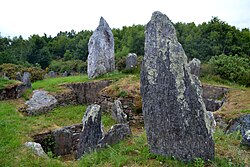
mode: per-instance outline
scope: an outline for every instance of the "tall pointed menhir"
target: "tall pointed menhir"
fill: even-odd
[[[90,79],[114,70],[115,69],[114,50],[114,40],[113,35],[111,29],[108,24],[102,16],[100,19],[99,25],[93,33],[89,40],[88,47],[89,54],[88,57],[88,66],[87,68],[88,76]]]
[[[159,12],[154,12],[149,22],[146,26],[145,39],[145,54],[141,71],[141,91],[145,126],[149,147],[151,152],[157,154],[167,156],[172,156],[181,160],[186,161],[194,160],[196,158],[201,158],[205,160],[213,159],[214,155],[214,143],[212,138],[211,129],[204,103],[201,96],[201,91],[199,85],[199,80],[191,75],[187,65],[187,58],[183,49],[176,36],[175,28],[167,16]]]

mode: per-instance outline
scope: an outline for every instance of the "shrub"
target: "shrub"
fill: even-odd
[[[0,65],[0,73],[5,73],[7,77],[9,77],[11,79],[16,79],[16,73],[19,72],[23,73],[24,72],[29,72],[31,75],[31,82],[37,81],[38,80],[42,80],[45,74],[45,71],[38,67],[25,67],[20,65],[10,64],[4,64]]]
[[[52,71],[58,72],[62,73],[66,71],[68,72],[85,73],[87,72],[87,62],[81,61],[83,60],[73,60],[65,61],[59,60],[55,60],[53,61],[52,61],[49,67],[49,70]]]
[[[233,55],[228,56],[223,54],[221,55],[212,57],[209,61],[209,64],[212,69],[212,73],[215,75],[219,75],[222,79],[230,80],[229,81],[237,83],[248,86],[250,86],[250,60],[249,58],[239,57],[238,55],[232,56]]]

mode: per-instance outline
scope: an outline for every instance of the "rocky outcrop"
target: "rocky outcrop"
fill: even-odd
[[[89,153],[97,149],[97,145],[99,140],[103,137],[103,131],[101,123],[101,117],[100,106],[98,105],[89,105],[87,109],[82,120],[83,126],[82,133],[81,131],[79,143],[77,149],[77,159],[78,159],[84,154]]]
[[[27,142],[26,141],[25,146],[31,149],[33,150],[31,151],[33,151],[35,155],[42,157],[47,157],[47,155],[44,151],[41,145],[41,144],[34,142]]]
[[[211,128],[211,121],[206,111],[204,103],[202,99],[202,92],[191,75],[187,64],[187,58],[181,45],[177,39],[175,29],[167,16],[159,12],[154,12],[150,21],[146,26],[145,39],[145,54],[141,71],[141,83],[142,107],[146,132],[149,146],[151,152],[157,154],[165,156],[173,156],[178,159],[186,161],[194,160],[196,158],[201,158],[205,160],[213,159],[214,155],[214,143],[212,139]]]
[[[115,144],[122,140],[123,140],[127,137],[131,136],[132,134],[131,130],[128,124],[115,124],[115,125],[111,127],[111,128],[98,143],[98,147],[101,148],[102,148],[108,145]]]
[[[126,69],[131,69],[136,67],[137,63],[137,55],[134,53],[129,53],[126,58]]]
[[[90,38],[88,45],[88,49],[89,53],[88,58],[88,65],[87,69],[88,77],[91,79],[106,73],[109,72],[113,71],[115,69],[114,50],[114,40],[112,32],[108,24],[104,19],[102,16],[100,19],[99,25]]]
[[[193,59],[191,59],[193,60],[188,63],[189,70],[190,68],[190,73],[198,77],[200,76],[201,61],[199,59],[195,58]]]
[[[32,115],[38,115],[46,113],[51,110],[58,104],[56,98],[48,93],[48,92],[40,90],[35,90],[34,92],[33,90],[33,95],[31,99],[26,102],[25,105],[27,106],[25,110],[24,111],[27,115],[31,116]]]
[[[116,120],[117,123],[121,124],[129,122],[127,120],[127,115],[123,112],[122,105],[120,100],[115,100],[113,106],[113,108],[111,114],[114,120]]]

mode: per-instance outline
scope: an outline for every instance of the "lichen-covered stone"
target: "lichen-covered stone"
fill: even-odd
[[[81,131],[79,143],[77,149],[77,159],[78,159],[84,154],[88,153],[97,149],[97,145],[99,140],[103,137],[103,132],[101,122],[101,115],[100,106],[95,104],[96,105],[92,105],[88,106],[86,111],[82,120],[83,126],[82,133]]]
[[[131,69],[136,67],[137,63],[137,55],[134,53],[129,53],[126,58],[126,69]]]
[[[35,155],[42,157],[47,157],[47,155],[44,151],[41,145],[41,144],[34,142],[26,142],[25,145],[26,147],[31,148]]]
[[[27,107],[25,111],[27,114],[28,115],[37,115],[46,113],[51,110],[57,105],[57,101],[55,97],[47,93],[49,92],[45,91],[39,90],[34,90],[33,93],[32,98],[25,103]]]
[[[132,134],[131,130],[128,124],[117,124],[113,125],[110,129],[99,142],[98,145],[99,149],[100,148],[104,147],[108,145],[115,144],[124,139],[127,137],[131,136]]]
[[[190,73],[187,63],[187,58],[183,49],[176,36],[175,28],[167,16],[159,12],[154,12],[149,23],[146,25],[145,40],[145,54],[141,71],[141,91],[143,108],[144,120],[148,143],[151,152],[157,154],[165,156],[171,156],[186,161],[194,160],[196,158],[201,158],[205,160],[213,159],[214,155],[214,143],[212,139],[211,121],[206,111],[204,103],[201,96],[202,92]]]
[[[191,60],[188,64],[189,69],[190,67],[190,73],[194,75],[199,77],[200,75],[201,61],[199,59],[195,58],[193,58],[192,61]]]
[[[114,70],[115,69],[114,50],[114,38],[111,29],[108,24],[104,19],[102,16],[100,19],[99,25],[90,38],[88,45],[88,49],[89,53],[88,58],[88,66],[87,70],[88,76],[90,79]]]
[[[112,115],[112,116],[116,121],[118,123],[123,124],[121,123],[125,123],[129,122],[127,120],[127,115],[123,112],[122,105],[121,101],[119,100],[115,100],[114,103],[111,115]]]
[[[31,88],[31,80],[30,77],[31,79],[31,74],[28,72],[24,72],[22,79],[22,81],[27,88]]]

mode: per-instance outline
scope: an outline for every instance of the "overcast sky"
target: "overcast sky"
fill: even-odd
[[[250,0],[0,0],[0,31],[2,37],[10,37],[22,35],[24,38],[28,38],[30,35],[35,34],[43,35],[44,34],[55,36],[60,31],[70,31],[73,29],[78,32],[82,30],[94,30],[98,25],[100,17],[103,16],[110,26],[112,28],[122,28],[122,26],[130,26],[134,24],[145,24],[150,20],[151,14],[155,11],[160,11],[168,16],[174,23],[179,22],[194,22],[197,24],[211,20],[212,16],[217,16],[222,20],[238,28],[250,28]]]

